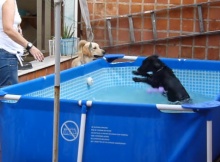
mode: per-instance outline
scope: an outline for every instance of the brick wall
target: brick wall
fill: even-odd
[[[145,56],[150,55],[153,53],[158,53],[162,57],[185,58],[219,60],[220,56],[220,52],[219,48],[220,44],[220,1],[214,0],[137,0],[87,0],[90,16],[91,24],[94,35],[94,41],[98,43],[106,49],[107,53],[123,53],[127,55],[138,55]],[[135,42],[131,43],[128,17],[131,13],[132,16]],[[106,18],[110,18],[112,38],[113,42],[111,43],[107,26]],[[85,32],[85,26],[82,25],[80,39],[86,39]],[[194,5],[200,3],[202,14],[199,14],[199,9],[197,5]],[[155,23],[152,22],[152,17],[153,13],[155,17]],[[202,25],[201,27],[199,16],[202,16]],[[156,28],[156,32],[152,31]]]

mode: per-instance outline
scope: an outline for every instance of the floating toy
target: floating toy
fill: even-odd
[[[92,85],[94,81],[93,81],[92,77],[88,77],[87,79],[87,83],[90,87]]]
[[[160,88],[151,88],[146,91],[149,93],[163,93],[165,91],[163,87],[158,87]]]

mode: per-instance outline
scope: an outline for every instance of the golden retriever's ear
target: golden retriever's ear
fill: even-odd
[[[87,46],[84,46],[82,50],[83,55],[85,55],[89,57],[92,57],[92,54],[90,50]]]
[[[80,40],[78,46],[79,51],[82,51],[82,49],[85,45],[87,42],[86,40]]]

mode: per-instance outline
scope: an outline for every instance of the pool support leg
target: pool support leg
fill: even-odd
[[[207,137],[207,162],[212,162],[212,121],[211,120],[207,120],[206,124],[207,132],[206,131]]]
[[[86,122],[86,118],[87,106],[91,106],[91,102],[88,101],[84,103],[83,101],[83,104],[80,100],[79,102],[79,106],[80,105],[82,106],[81,115],[80,129],[79,142],[78,149],[77,162],[82,162],[83,155],[84,143],[85,130]]]

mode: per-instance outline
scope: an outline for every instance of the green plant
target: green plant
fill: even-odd
[[[62,39],[68,38],[72,38],[74,34],[75,30],[74,29],[73,23],[71,26],[67,26],[65,23],[62,34]]]

